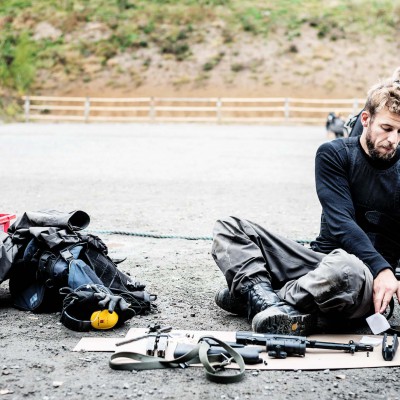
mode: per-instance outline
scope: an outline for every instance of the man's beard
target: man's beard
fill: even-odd
[[[380,153],[376,147],[374,142],[372,142],[371,137],[371,127],[370,125],[367,129],[366,140],[368,151],[369,154],[373,160],[377,160],[388,161],[392,159],[396,153],[395,149],[393,152],[389,153]]]

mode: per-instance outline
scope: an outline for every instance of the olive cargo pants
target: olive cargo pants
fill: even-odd
[[[212,256],[224,275],[231,293],[237,296],[246,292],[253,284],[268,280],[279,297],[299,310],[305,312],[319,312],[330,315],[338,314],[347,318],[358,318],[367,314],[372,306],[372,297],[373,277],[368,268],[356,257],[339,248],[328,254],[318,253],[296,242],[272,233],[249,221],[233,217],[216,221],[213,234]]]

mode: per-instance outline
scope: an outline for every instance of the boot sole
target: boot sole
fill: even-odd
[[[290,316],[284,313],[275,313],[272,315],[268,315],[268,309],[257,314],[253,319],[252,324],[252,328],[254,332],[262,333],[281,334],[288,335],[307,336],[312,333],[316,326],[316,319],[310,314],[306,314],[294,316]]]

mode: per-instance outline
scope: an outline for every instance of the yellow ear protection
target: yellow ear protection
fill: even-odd
[[[76,318],[69,314],[67,309],[64,309],[61,316],[61,322],[68,328],[72,330],[82,332],[89,331],[91,327],[95,329],[100,329],[104,330],[113,328],[117,324],[118,320],[118,315],[115,311],[111,313],[107,310],[101,310],[93,312],[89,321],[85,320],[80,320]]]
[[[117,323],[118,321],[118,315],[114,310],[111,314],[108,310],[104,309],[106,310],[101,310],[93,312],[90,319],[91,326],[96,329],[100,329],[104,330],[113,328]]]
[[[98,301],[91,292],[83,290],[79,291],[79,290],[72,291],[68,288],[62,288],[59,293],[67,293],[63,303],[63,308],[61,316],[61,322],[68,328],[72,330],[81,332],[88,331],[92,328],[104,330],[113,328],[118,322],[119,318],[118,314],[114,310],[111,314],[107,309],[98,310]]]

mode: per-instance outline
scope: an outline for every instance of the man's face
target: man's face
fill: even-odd
[[[364,111],[361,118],[364,128],[362,140],[362,144],[365,144],[364,148],[373,159],[390,160],[395,155],[400,139],[400,115],[389,112],[386,108],[380,111],[371,119],[369,112]]]

